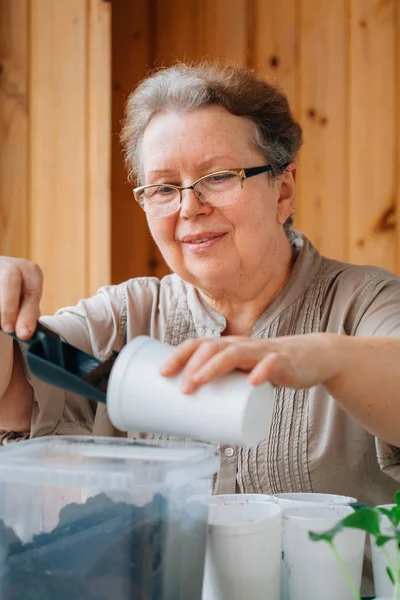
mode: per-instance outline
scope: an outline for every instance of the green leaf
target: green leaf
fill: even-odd
[[[395,494],[395,502],[400,508],[400,490],[398,490]]]
[[[393,540],[396,538],[393,536],[388,536],[380,535],[375,538],[376,545],[379,547],[383,546],[385,544],[389,541]]]
[[[392,511],[393,510],[382,507],[377,507],[377,510],[382,514],[389,518],[391,521],[392,515]]]
[[[364,503],[354,502],[356,503],[351,503],[349,506],[353,508],[356,511],[365,508],[374,508],[374,505],[369,503]]]
[[[343,527],[350,528],[360,529],[376,537],[381,535],[380,528],[380,514],[373,508],[360,508],[360,509],[344,518],[341,522]]]
[[[309,531],[309,539],[312,541],[325,541],[331,544],[335,536],[338,532],[342,530],[343,526],[341,520],[335,527],[329,530],[322,532],[318,533]]]
[[[391,570],[389,566],[388,568],[387,566],[386,571],[393,585],[395,584],[394,578]]]
[[[400,507],[396,506],[390,509],[379,507],[377,508],[378,512],[387,517],[392,524],[396,527],[399,525],[400,521]]]
[[[400,507],[398,506],[396,506],[391,509],[392,516],[391,520],[394,525],[397,526],[399,525],[400,521]]]

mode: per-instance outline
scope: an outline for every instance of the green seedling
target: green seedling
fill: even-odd
[[[393,600],[400,600],[400,490],[395,493],[395,505],[390,509],[363,504],[352,504],[353,512],[341,520],[330,530],[320,533],[309,532],[309,538],[313,541],[324,541],[329,544],[336,559],[351,590],[354,600],[361,600],[358,590],[344,562],[340,556],[334,544],[334,539],[339,532],[346,528],[355,529],[359,529],[371,535],[374,539],[378,547],[381,547],[385,557],[387,566],[386,570],[389,577],[394,586],[393,596]],[[394,541],[396,546],[396,553],[395,562],[392,561],[385,546],[390,541]],[[382,533],[381,526],[382,516],[386,516],[389,522],[389,531],[385,525],[385,533]]]

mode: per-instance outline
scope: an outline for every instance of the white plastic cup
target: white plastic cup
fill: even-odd
[[[283,555],[282,568],[282,600],[353,600],[352,592],[335,557],[329,544],[324,541],[315,542],[309,539],[309,531],[318,533],[331,529],[343,518],[354,511],[348,506],[329,506],[304,505],[283,511],[282,544]],[[344,529],[335,536],[334,545],[347,568],[357,589],[360,589],[361,583],[365,541],[365,531],[349,529]]]
[[[107,395],[107,409],[111,421],[119,430],[164,434],[216,443],[244,446],[254,446],[268,437],[274,406],[274,390],[272,385],[267,382],[255,387],[249,384],[246,374],[237,371],[220,377],[216,380],[203,386],[197,392],[186,396],[180,389],[181,375],[171,378],[166,378],[160,374],[160,369],[175,348],[162,343],[147,336],[139,336],[125,346],[116,360],[109,379]]]
[[[388,566],[386,558],[381,547],[377,547],[373,536],[370,536],[373,574],[375,593],[376,597],[383,596],[393,596],[394,586],[390,579],[386,570]],[[396,545],[395,541],[389,541],[384,546],[392,564],[396,565]],[[387,517],[383,515],[381,517],[381,530],[383,535],[393,535],[393,530]],[[389,509],[394,508],[394,504],[389,504],[380,506]]]
[[[202,600],[243,600],[248,598],[252,600],[279,600],[280,596],[281,530],[281,508],[270,500],[270,496],[256,495],[228,495],[213,497],[210,504],[209,526]]]
[[[319,506],[322,505],[348,505],[357,502],[357,499],[352,497],[340,495],[319,493],[306,493],[301,492],[297,493],[282,493],[273,495],[271,499],[281,506],[283,510],[290,508],[294,508],[303,505],[315,504]]]

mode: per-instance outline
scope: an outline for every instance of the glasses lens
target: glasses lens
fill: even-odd
[[[144,210],[149,216],[162,217],[174,213],[179,208],[180,202],[180,195],[178,190],[170,186],[158,185],[147,187],[139,191],[135,196]]]
[[[237,173],[230,171],[225,171],[208,175],[202,179],[196,184],[195,189],[196,193],[203,202],[212,206],[220,206],[234,203],[237,199],[241,191],[241,178]]]

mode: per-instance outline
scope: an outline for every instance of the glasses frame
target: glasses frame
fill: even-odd
[[[201,181],[211,176],[227,173],[235,173],[240,179],[241,183],[241,187],[243,190],[243,182],[247,179],[263,173],[272,171],[272,164],[248,168],[226,169],[204,175],[196,180],[190,186],[179,186],[167,183],[157,184],[149,184],[137,187],[133,189],[133,194],[140,207],[146,212],[138,196],[139,193],[145,189],[153,187],[158,187],[163,186],[173,188],[179,192],[180,200],[179,204],[176,210],[167,215],[163,215],[158,218],[164,218],[173,214],[178,211],[182,203],[182,192],[185,190],[193,190],[197,198],[206,205],[208,204],[202,201],[194,188]],[[287,167],[287,163],[283,168],[283,169]]]

